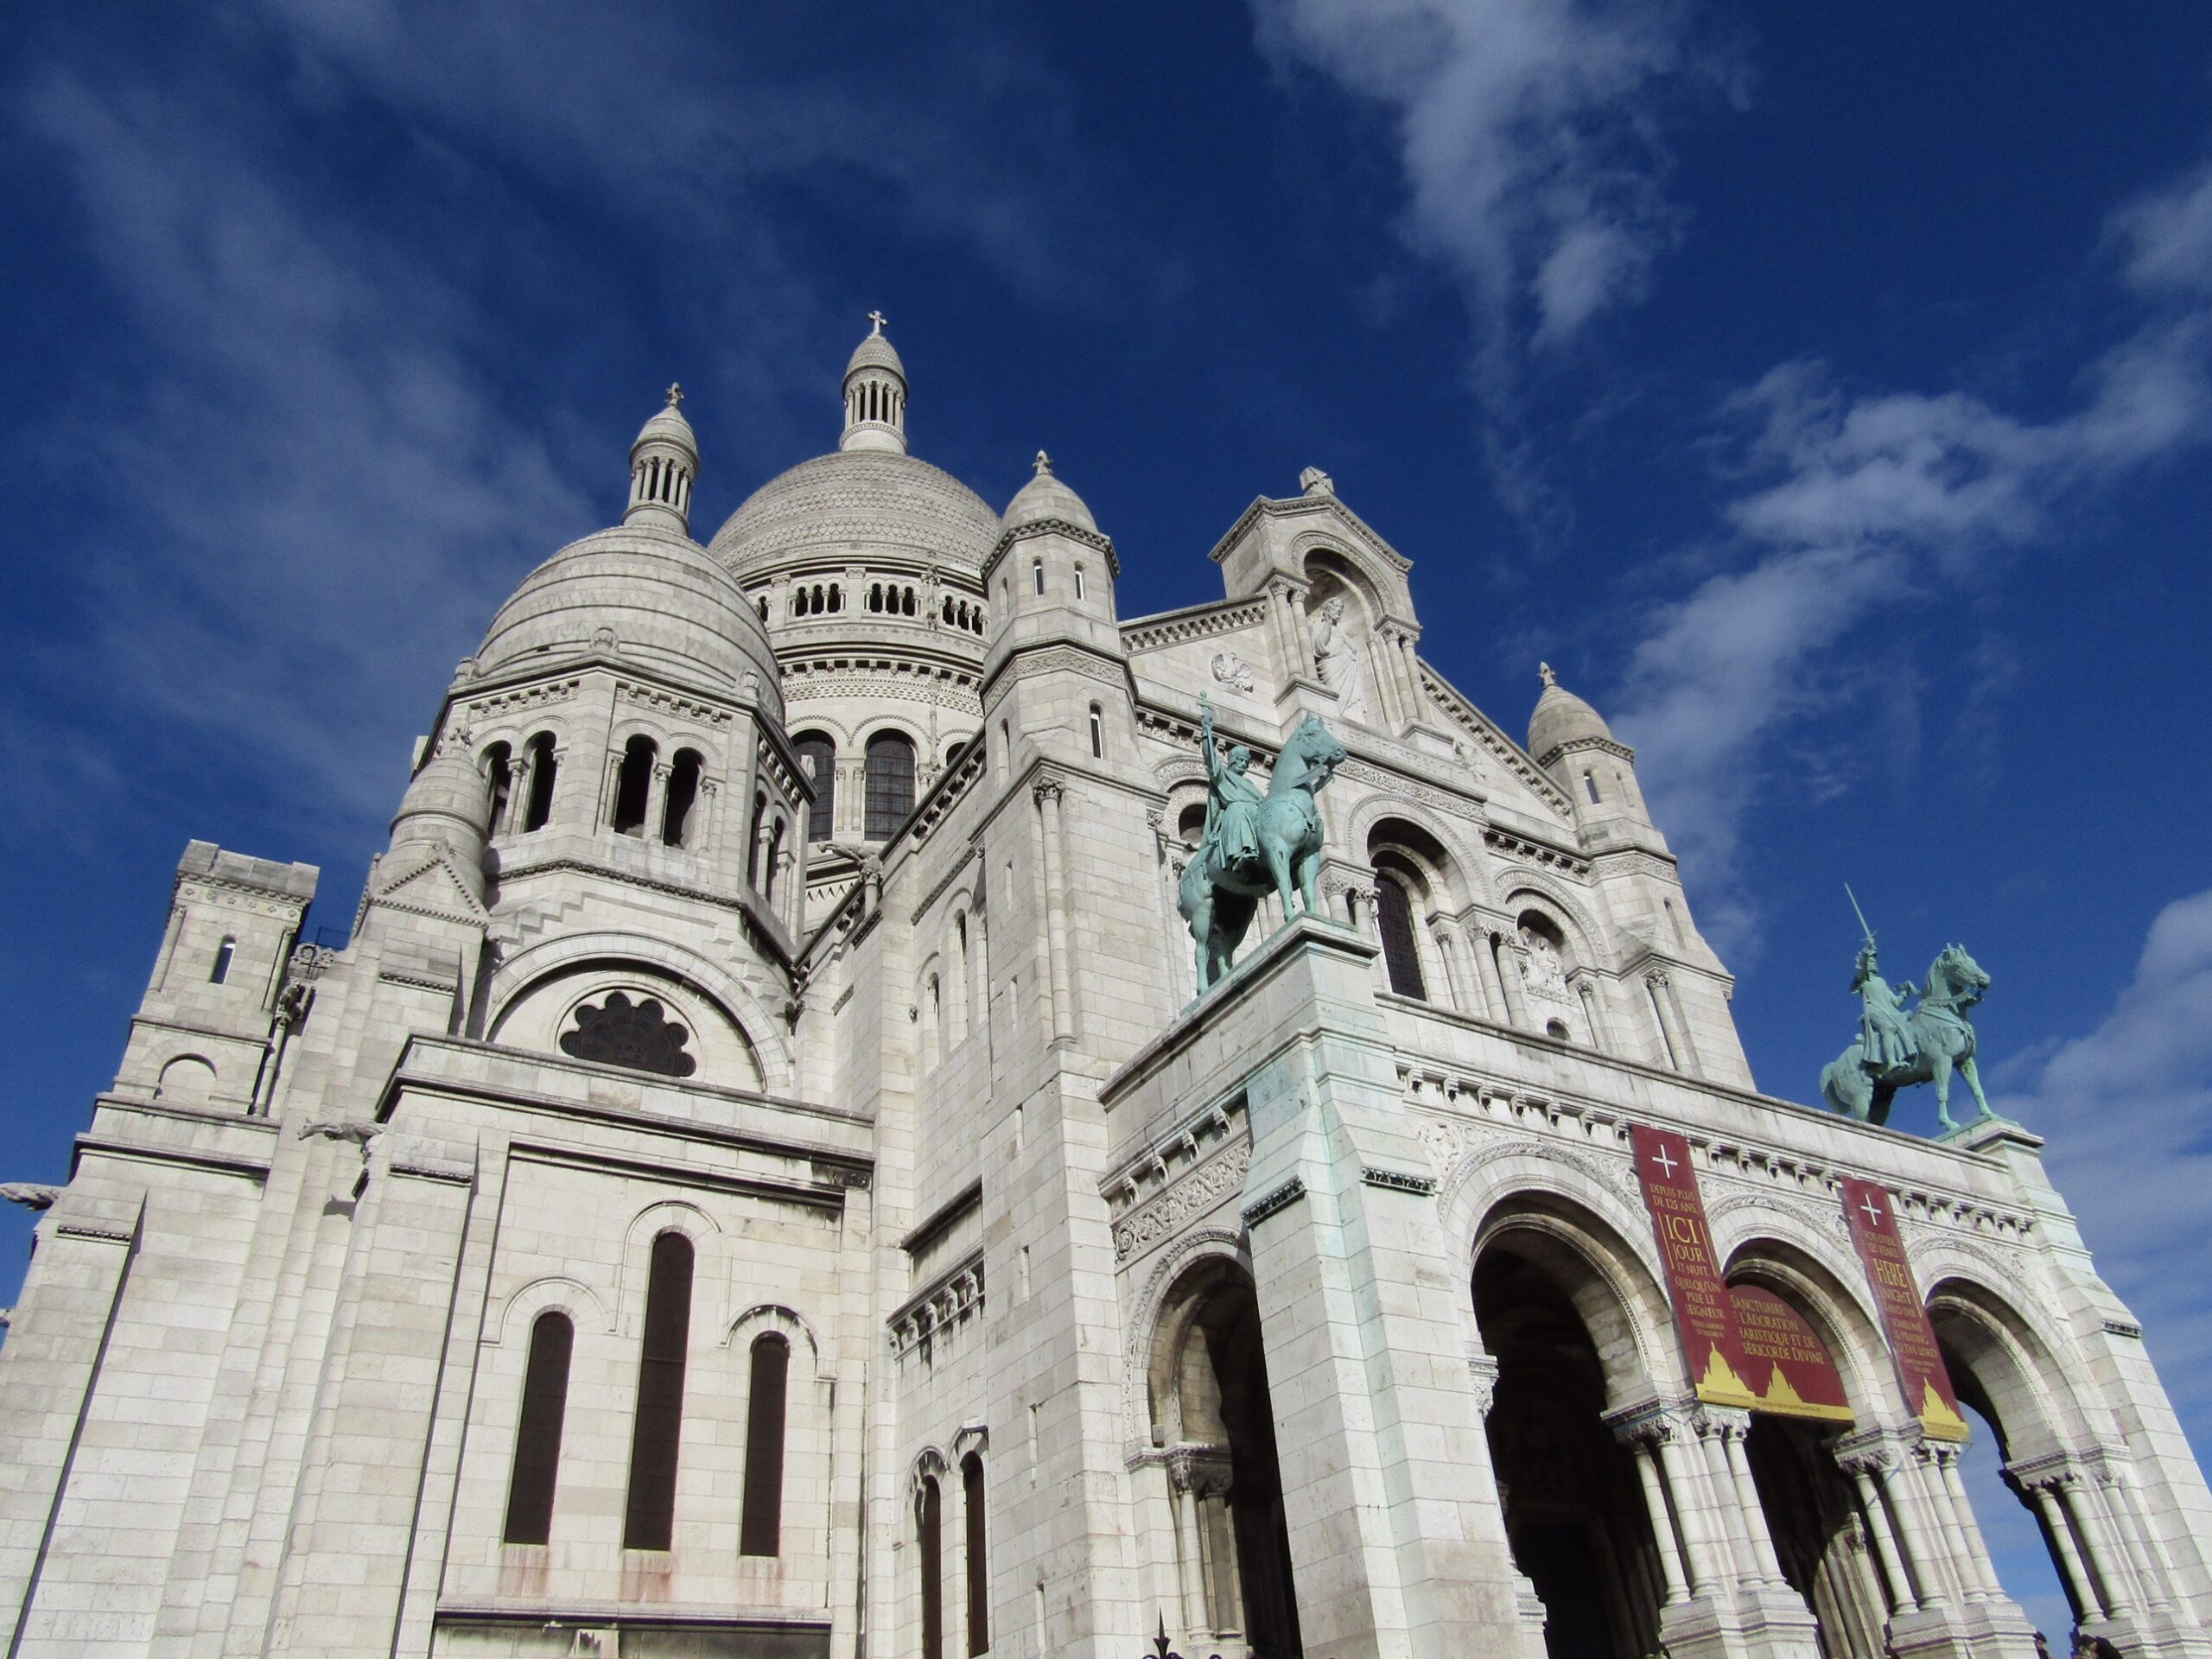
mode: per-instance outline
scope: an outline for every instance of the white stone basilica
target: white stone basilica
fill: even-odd
[[[908,380],[880,321],[850,361],[840,447],[766,483],[703,545],[688,518],[699,450],[673,395],[632,447],[627,512],[529,575],[446,690],[342,950],[301,941],[317,872],[191,842],[118,1075],[78,1141],[66,1185],[5,1189],[46,1211],[0,1361],[0,1590],[10,1656],[1050,1656],[1137,1659],[1160,1630],[1185,1659],[1496,1656],[1500,1659],[2034,1659],[2034,1634],[1998,1579],[1947,1440],[1901,1381],[1898,1338],[1845,1209],[1847,1179],[1889,1193],[1909,1296],[1977,1433],[1993,1434],[2098,1655],[2212,1656],[2212,1501],[2130,1314],[2101,1279],[2026,1131],[1996,1122],[1936,1143],[1760,1093],[1629,748],[1548,674],[1523,747],[1423,660],[1409,565],[1310,470],[1295,496],[1256,499],[1214,546],[1221,601],[1124,621],[1115,545],[1046,460],[1002,512],[907,451]],[[1205,817],[1200,696],[1261,772],[1309,712],[1350,752],[1325,790],[1325,919],[1264,909],[1234,971],[1200,1001],[1176,884]],[[1798,1398],[1779,1358],[1747,1409],[1685,1359],[1679,1260],[1662,1249],[1637,1147],[1688,1166],[1726,1297],[1758,1297],[1834,1399]]]

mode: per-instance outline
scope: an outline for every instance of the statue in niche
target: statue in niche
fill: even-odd
[[[1324,603],[1313,621],[1312,642],[1317,672],[1323,684],[1338,695],[1339,710],[1346,719],[1364,720],[1368,715],[1364,667],[1357,639],[1344,620],[1345,602],[1342,595],[1332,595]]]
[[[1522,944],[1524,981],[1531,995],[1558,1001],[1568,1000],[1564,966],[1557,947],[1545,935],[1525,926],[1518,931]]]

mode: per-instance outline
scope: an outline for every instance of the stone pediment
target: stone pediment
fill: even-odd
[[[386,879],[386,870],[380,867],[373,874],[371,896],[365,909],[382,906],[412,913],[456,919],[480,926],[488,925],[488,912],[467,887],[447,855],[442,853],[424,862],[411,862]]]

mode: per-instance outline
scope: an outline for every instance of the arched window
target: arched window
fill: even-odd
[[[942,1497],[938,1482],[933,1476],[923,1478],[918,1509],[918,1568],[921,1582],[922,1659],[943,1659],[942,1508]]]
[[[619,770],[610,825],[618,834],[641,835],[645,820],[652,772],[658,747],[650,738],[639,735],[628,739]]]
[[[1385,874],[1376,884],[1376,913],[1391,990],[1399,995],[1424,1001],[1427,999],[1414,933],[1412,902],[1407,889],[1395,877]]]
[[[915,753],[912,743],[900,733],[883,732],[870,738],[867,746],[865,768],[866,838],[871,841],[888,840],[911,812],[914,804]]]
[[[808,840],[816,842],[829,841],[835,834],[836,747],[833,740],[823,732],[807,732],[794,738],[791,744],[803,770],[812,781],[813,795],[808,818]]]
[[[490,801],[488,824],[490,832],[495,835],[502,829],[512,791],[512,773],[510,747],[500,741],[491,746],[485,753],[483,766],[489,784]]]
[[[1548,1036],[1561,1041],[1571,1040],[1572,1033],[1564,1020],[1554,1018],[1547,1021],[1546,1032]]]
[[[741,1538],[741,1554],[773,1557],[779,1554],[780,1517],[790,1344],[784,1336],[771,1332],[759,1337],[752,1345]]]
[[[831,613],[841,613],[842,605],[841,585],[833,582],[828,589],[829,608]]]
[[[561,1312],[541,1313],[532,1325],[511,1475],[503,1540],[509,1544],[543,1545],[549,1541],[574,1337],[572,1321]]]
[[[1075,597],[1079,602],[1086,597],[1085,571],[1084,566],[1078,563],[1074,568],[1074,585]]]
[[[764,596],[758,602],[758,610],[760,620],[764,625],[770,620],[770,606],[768,599]]]
[[[696,802],[703,773],[703,758],[696,751],[686,747],[677,752],[669,779],[661,828],[661,840],[669,846],[683,847],[690,845],[690,822]]]
[[[765,849],[765,868],[762,872],[760,890],[763,898],[772,899],[775,895],[786,824],[779,817],[770,828]]]
[[[954,623],[956,617],[955,602],[952,597],[948,594],[944,599],[942,607],[942,620],[948,625]]]
[[[222,984],[226,981],[235,954],[236,941],[234,936],[226,935],[221,939],[213,962],[209,976],[209,983]]]
[[[1103,758],[1103,714],[1100,705],[1093,703],[1089,708],[1089,728],[1091,753],[1095,758]]]
[[[1046,584],[1044,563],[1041,558],[1033,559],[1033,579],[1034,593],[1040,596],[1046,593]]]
[[[527,747],[530,763],[530,790],[523,827],[525,832],[539,830],[549,823],[553,804],[557,765],[555,738],[550,733],[541,733],[531,739]]]
[[[903,613],[910,617],[916,615],[916,600],[915,590],[909,587],[903,590]]]
[[[624,1541],[626,1549],[665,1550],[671,1548],[695,1254],[690,1241],[680,1232],[668,1231],[655,1239],[652,1250],[632,1446]]]
[[[866,607],[871,612],[880,612],[882,608],[882,586],[880,582],[870,584]]]
[[[968,1617],[968,1653],[972,1657],[988,1652],[988,1585],[984,1477],[980,1454],[971,1452],[961,1461],[965,1540]]]

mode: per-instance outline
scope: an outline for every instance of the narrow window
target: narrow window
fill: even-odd
[[[972,1452],[963,1459],[962,1471],[965,1531],[968,1610],[968,1651],[971,1658],[988,1652],[988,1586],[984,1478],[980,1455]]]
[[[1086,588],[1084,567],[1078,563],[1074,569],[1074,588],[1076,599],[1079,601],[1085,598]]]
[[[1677,944],[1687,944],[1687,939],[1680,915],[1669,899],[1662,899],[1662,905],[1673,935]]]
[[[1589,801],[1593,804],[1599,803],[1600,799],[1599,791],[1592,772],[1586,771],[1584,779]]]
[[[867,603],[868,609],[871,612],[880,612],[882,606],[881,583],[874,583],[870,586]]]
[[[942,618],[944,623],[950,626],[955,620],[955,601],[949,595],[943,600]]]
[[[627,741],[619,771],[610,825],[618,834],[641,835],[646,817],[648,799],[657,748],[652,739],[635,735]]]
[[[766,625],[770,620],[770,607],[768,599],[764,596],[758,602],[758,609],[760,620]]]
[[[938,1483],[933,1476],[923,1478],[919,1510],[918,1570],[921,1577],[923,1659],[943,1659],[942,1501]]]
[[[220,984],[226,982],[235,953],[235,938],[226,935],[220,942],[215,954],[209,977],[209,983]]]
[[[762,831],[767,804],[765,791],[756,794],[754,808],[748,830],[747,856],[747,879],[748,884],[758,887],[760,881],[760,861],[762,842]]]
[[[557,764],[554,737],[549,733],[543,733],[531,739],[529,747],[530,761],[530,792],[525,809],[524,830],[531,832],[544,827],[549,823],[553,804]]]
[[[865,767],[866,838],[870,841],[887,841],[911,812],[914,804],[915,753],[912,741],[898,733],[880,733],[868,741]]]
[[[495,836],[502,829],[512,790],[512,772],[510,746],[503,742],[494,744],[486,751],[484,762],[490,791],[489,831]]]
[[[825,734],[812,731],[794,738],[792,746],[801,766],[812,783],[813,795],[809,809],[807,834],[809,841],[822,842],[832,839],[835,833],[836,749],[834,741]]]
[[[915,590],[910,587],[903,591],[903,613],[910,617],[916,615],[916,601]]]
[[[833,613],[841,613],[842,603],[841,585],[833,582],[829,588],[829,610]]]
[[[1102,709],[1098,704],[1091,704],[1089,712],[1089,727],[1091,751],[1094,758],[1103,758],[1103,734]]]
[[[665,1550],[671,1548],[694,1262],[693,1245],[682,1233],[671,1231],[656,1237],[652,1252],[632,1440],[624,1541],[626,1549]]]
[[[782,844],[786,827],[783,819],[778,818],[770,831],[766,849],[766,861],[759,888],[764,899],[774,899],[782,853]]]
[[[1397,880],[1386,875],[1376,883],[1376,912],[1391,989],[1398,995],[1426,1001],[1426,991],[1414,936],[1411,902],[1406,889]]]
[[[772,1333],[760,1336],[752,1345],[741,1538],[741,1554],[773,1557],[779,1554],[780,1517],[790,1344],[782,1335]]]
[[[548,1310],[533,1321],[519,1414],[503,1539],[509,1544],[543,1545],[549,1541],[573,1344],[573,1325],[565,1314]]]
[[[696,751],[687,748],[677,752],[670,774],[661,828],[661,838],[664,844],[678,847],[689,846],[690,823],[698,796],[703,772],[703,759]]]
[[[1009,722],[1001,720],[1000,739],[995,759],[996,777],[1002,780],[1007,777],[1010,756],[1011,744]]]
[[[1033,579],[1035,594],[1042,596],[1046,591],[1044,566],[1041,559],[1033,560]]]

